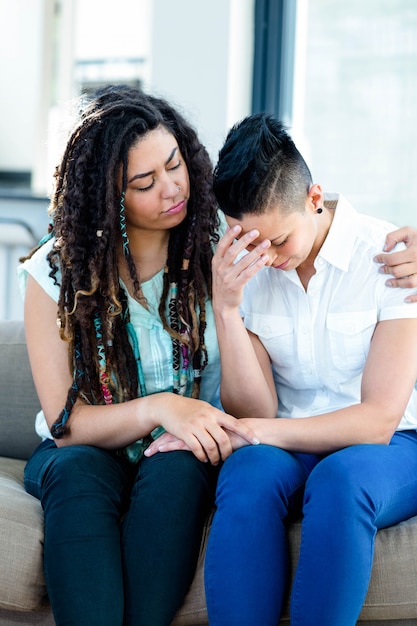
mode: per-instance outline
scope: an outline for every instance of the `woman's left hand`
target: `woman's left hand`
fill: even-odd
[[[386,238],[385,249],[387,253],[381,253],[375,256],[375,262],[382,264],[379,271],[390,276],[386,282],[389,287],[412,288],[417,287],[417,229],[409,227],[404,227],[388,234]],[[406,246],[406,250],[390,253],[398,242],[404,242]],[[407,297],[406,302],[417,302],[417,293]]]
[[[180,439],[171,433],[165,432],[159,437],[151,443],[144,453],[145,457],[150,457],[159,452],[166,452],[180,450],[185,450],[190,451],[190,448],[186,445],[184,441]]]
[[[190,451],[190,448],[186,445],[184,441],[173,435],[167,432],[166,432],[151,443],[144,453],[145,457],[150,457],[159,452],[167,452],[181,450]],[[224,429],[230,440],[233,451],[244,446],[251,445],[247,440],[235,433]]]

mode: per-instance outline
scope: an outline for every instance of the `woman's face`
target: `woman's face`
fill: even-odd
[[[227,216],[227,221],[230,227],[238,224],[243,228],[239,238],[244,234],[254,229],[259,230],[259,235],[253,243],[247,249],[251,250],[266,239],[272,243],[267,252],[269,258],[268,265],[278,269],[288,270],[297,268],[308,259],[316,255],[323,242],[317,223],[317,215],[308,205],[303,212],[295,212],[284,215],[277,209],[260,215],[248,214],[238,220]]]
[[[190,187],[188,171],[175,137],[162,126],[151,131],[142,138],[128,151],[127,185],[124,202],[127,230],[134,228],[145,230],[165,230],[170,229],[180,223],[186,216]]]

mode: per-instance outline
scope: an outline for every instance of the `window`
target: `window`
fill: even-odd
[[[295,0],[293,12],[288,11],[288,2],[282,1],[281,22],[275,20],[275,32],[286,34],[286,48],[281,47],[279,95],[275,100],[275,113],[286,122],[295,141],[311,167],[313,178],[327,190],[342,192],[359,211],[378,216],[400,225],[408,224],[417,225],[415,206],[417,198],[417,3],[413,0],[354,0],[335,2],[331,0]]]

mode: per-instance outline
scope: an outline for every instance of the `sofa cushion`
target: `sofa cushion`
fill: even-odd
[[[379,531],[376,537],[374,563],[371,581],[362,615],[364,619],[385,619],[392,618],[413,619],[417,625],[417,516],[393,526]]]
[[[211,527],[212,515],[210,515],[204,528],[198,562],[193,582],[181,608],[177,613],[172,625],[173,626],[205,626],[208,624],[204,585],[204,562],[205,554],[209,532]]]
[[[40,502],[25,491],[23,484],[23,473],[25,461],[0,457],[0,552],[1,556],[0,579],[0,607],[4,609],[27,611],[36,610],[43,606],[47,601],[45,584],[43,574],[43,516]]]
[[[394,626],[401,620],[401,624],[417,625],[417,516],[396,525],[379,531],[376,537],[374,562],[369,590],[357,626],[373,623],[384,625],[388,623]],[[172,626],[203,625],[208,624],[204,591],[204,558],[209,529],[210,519],[203,538],[199,562],[193,583],[182,607],[176,616]],[[301,521],[290,525],[288,532],[290,549],[291,571],[293,576],[297,565],[301,535]],[[288,602],[280,623],[284,626],[289,625],[289,608]]]
[[[358,626],[364,621],[381,620],[410,619],[412,624],[417,624],[417,515],[394,526],[379,530],[376,535],[374,560],[370,584],[363,608],[360,615]],[[289,534],[292,573],[294,573],[298,559],[301,535],[301,522],[290,525]],[[282,623],[288,625],[288,606]]]
[[[31,375],[25,340],[24,327],[22,321],[0,321],[0,379],[2,387],[2,394],[0,406],[0,456],[22,459],[27,459],[40,440],[35,431],[35,417],[40,408],[39,402]]]

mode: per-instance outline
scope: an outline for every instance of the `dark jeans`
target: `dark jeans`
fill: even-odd
[[[28,462],[25,471],[26,490],[41,501],[45,518],[44,566],[47,588],[57,625],[88,626],[168,626],[182,603],[194,575],[205,517],[211,504],[217,471],[208,464],[201,463],[191,453],[183,451],[158,454],[134,466],[112,452],[89,446],[72,446],[57,448],[53,441],[47,440],[40,444]]]

